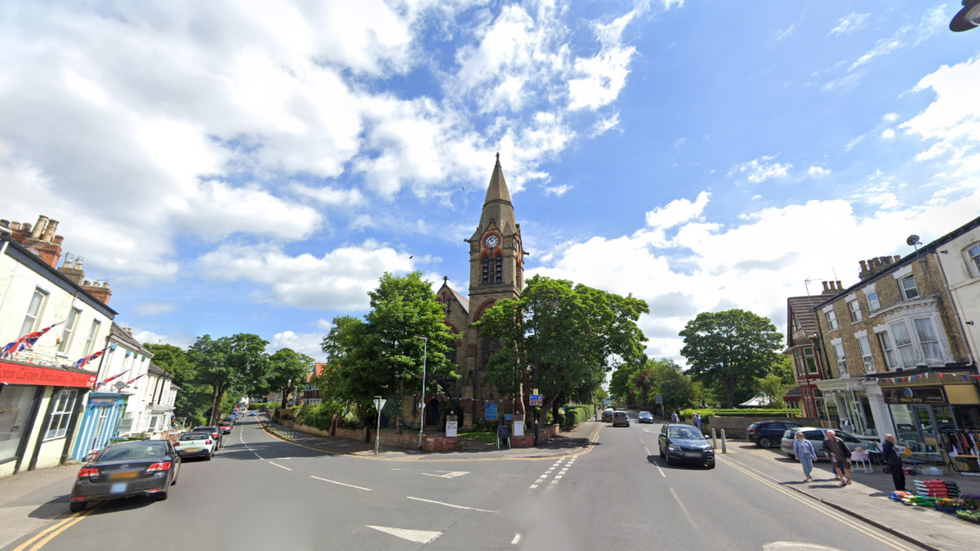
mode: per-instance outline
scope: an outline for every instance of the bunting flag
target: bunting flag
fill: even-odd
[[[11,355],[18,353],[26,349],[30,349],[35,345],[39,338],[56,326],[65,322],[58,322],[39,331],[27,334],[4,346],[0,351],[0,359],[5,359]]]
[[[144,373],[126,382],[126,386],[128,386],[130,385],[137,380],[145,375],[145,373]]]
[[[100,382],[96,385],[94,390],[98,390],[102,386],[120,377],[132,369],[128,369],[118,374],[108,378]]]
[[[107,347],[99,351],[89,355],[77,361],[74,366],[77,369],[83,369],[89,362],[102,356],[109,349]]]

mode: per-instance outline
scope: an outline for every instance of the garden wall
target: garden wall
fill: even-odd
[[[519,437],[511,437],[510,444],[512,448],[518,448],[533,447],[534,443],[534,435],[532,429],[530,433]],[[539,443],[551,438],[558,434],[560,430],[560,425],[554,424],[546,427],[542,427],[539,433]]]
[[[705,419],[704,428],[705,432],[709,434],[712,428],[716,430],[716,435],[720,438],[720,432],[723,428],[726,433],[726,438],[745,438],[747,427],[753,423],[768,421],[780,421],[796,423],[802,426],[811,426],[820,427],[820,419],[812,418],[763,417],[726,417],[712,417]],[[689,421],[688,424],[694,425],[693,421]]]
[[[400,435],[395,433],[382,432],[381,445],[406,449],[418,449],[419,438],[417,433],[404,433]],[[451,451],[460,449],[458,438],[449,438],[444,436],[424,435],[422,444],[425,451]],[[303,425],[295,424],[289,420],[281,422],[296,431],[301,433],[324,437],[331,437],[330,432]],[[354,430],[337,427],[334,437],[363,442],[365,441],[364,429]],[[372,431],[369,435],[367,442],[374,443],[377,433]]]

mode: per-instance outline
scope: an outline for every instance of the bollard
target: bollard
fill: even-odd
[[[725,429],[721,429],[721,440],[722,454],[727,454],[726,444]]]
[[[711,428],[712,447],[713,449],[717,449],[716,431],[715,428]]]

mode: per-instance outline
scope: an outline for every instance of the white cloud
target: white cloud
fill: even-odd
[[[546,195],[555,195],[560,197],[573,188],[573,186],[565,184],[553,186],[545,186],[544,188]]]
[[[709,200],[711,193],[702,190],[693,202],[685,198],[673,200],[664,207],[658,207],[646,213],[645,218],[648,227],[656,229],[667,229],[700,217]]]
[[[227,244],[198,258],[198,267],[206,278],[217,281],[247,280],[262,286],[252,294],[253,300],[308,309],[351,311],[363,309],[368,306],[367,292],[376,287],[378,278],[386,271],[400,273],[410,271],[415,263],[408,252],[398,252],[390,247],[369,240],[360,245],[349,245],[337,248],[319,257],[309,254],[290,256],[279,245],[267,244],[249,246]]]
[[[728,175],[731,176],[738,174],[748,173],[747,179],[753,183],[758,184],[768,179],[775,178],[786,178],[788,175],[788,171],[793,165],[789,163],[785,163],[769,162],[775,159],[775,156],[764,156],[757,159],[736,165],[729,170]]]
[[[169,344],[185,350],[195,342],[195,338],[187,335],[163,335],[147,330],[140,330],[133,328],[133,337],[142,344]]]
[[[833,35],[841,36],[842,35],[849,34],[863,27],[870,15],[870,13],[859,14],[855,12],[852,12],[839,20],[837,25],[828,34],[828,36]]]
[[[601,135],[610,130],[619,127],[620,121],[620,117],[618,111],[610,117],[598,120],[593,126],[590,135],[591,137],[595,137]]]
[[[789,27],[776,33],[775,37],[777,41],[781,41],[787,38],[792,35],[795,29],[795,24],[791,24]]]
[[[343,190],[345,189],[338,189],[328,186],[316,187],[295,183],[290,188],[292,192],[300,196],[312,199],[323,205],[336,206],[351,206],[364,204],[365,199],[359,190],[355,189]]]
[[[303,333],[298,333],[288,330],[275,334],[267,347],[267,352],[271,353],[284,348],[289,348],[296,352],[302,353],[312,357],[317,361],[321,361],[325,358],[321,347],[322,341],[326,334],[321,332]]]
[[[883,116],[883,121],[888,122],[893,122],[897,120],[898,118],[898,114],[896,113],[888,113]]]
[[[893,139],[895,136],[895,132],[894,130],[889,128],[884,130],[881,135],[881,138],[887,140]]]
[[[831,170],[823,167],[817,166],[812,166],[808,169],[807,173],[810,177],[815,178],[819,178],[824,177],[830,174]]]
[[[622,34],[625,28],[636,15],[635,11],[618,18],[609,24],[595,24],[595,33],[602,46],[600,52],[592,58],[576,58],[574,65],[575,72],[583,76],[568,81],[568,87],[570,98],[569,109],[574,110],[586,108],[595,110],[614,101],[626,83],[626,78],[630,71],[629,66],[636,48],[622,46]]]
[[[847,69],[850,72],[878,57],[889,54],[903,47],[908,46],[911,39],[911,46],[917,46],[943,30],[946,18],[944,11],[946,6],[933,7],[925,12],[916,26],[907,25],[899,28],[891,37],[878,40],[872,49],[860,57]]]
[[[139,304],[135,307],[135,312],[139,315],[144,316],[148,316],[164,314],[171,312],[177,309],[178,305],[172,303],[159,301],[161,302],[147,302]]]

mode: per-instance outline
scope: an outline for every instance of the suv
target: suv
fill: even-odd
[[[626,411],[613,411],[612,427],[620,426],[624,426],[629,427],[630,423],[629,418]]]
[[[606,409],[601,412],[601,422],[613,422],[613,414],[614,410],[610,408],[611,409]]]
[[[751,423],[746,432],[747,438],[758,446],[765,448],[769,448],[780,444],[782,436],[786,430],[799,427],[801,425],[791,422],[773,421]]]

